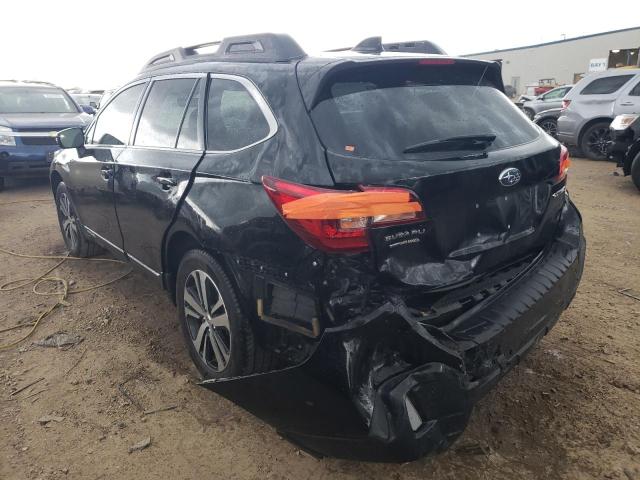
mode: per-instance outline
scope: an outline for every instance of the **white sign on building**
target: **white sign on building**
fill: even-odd
[[[607,64],[608,62],[606,58],[598,58],[594,59],[589,60],[589,66],[588,71],[591,72],[596,72],[605,71],[607,68]]]

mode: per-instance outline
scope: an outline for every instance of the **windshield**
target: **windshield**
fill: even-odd
[[[65,92],[59,89],[42,87],[0,87],[0,113],[6,114],[25,113],[78,113],[78,109],[73,102]]]
[[[416,65],[410,66],[384,65],[351,68],[335,75],[327,82],[311,114],[325,147],[334,153],[371,158],[406,160],[425,160],[453,156],[442,152],[477,150],[479,144],[484,151],[501,149],[529,142],[539,135],[538,130],[505,95],[486,81],[483,65]],[[478,143],[478,138],[492,140]]]

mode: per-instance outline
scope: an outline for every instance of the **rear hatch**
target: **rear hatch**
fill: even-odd
[[[328,165],[339,188],[356,189],[364,185],[401,187],[411,189],[421,202],[425,215],[420,221],[369,228],[369,239],[378,271],[403,285],[437,288],[465,282],[540,251],[553,235],[564,199],[560,193],[565,181],[559,176],[560,146],[529,121],[502,92],[500,68],[492,63],[438,57],[351,62],[342,63],[327,72],[317,86],[313,97],[306,97],[319,136],[326,149]]]

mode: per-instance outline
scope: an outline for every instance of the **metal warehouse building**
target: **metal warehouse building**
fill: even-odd
[[[621,50],[620,55],[626,55],[625,60],[635,55],[636,65],[640,43],[640,27],[634,27],[534,45],[465,55],[463,56],[476,59],[501,61],[503,68],[503,82],[512,85],[518,94],[524,93],[526,86],[536,84],[543,79],[550,79],[559,85],[574,83],[585,74],[606,69],[610,50]]]

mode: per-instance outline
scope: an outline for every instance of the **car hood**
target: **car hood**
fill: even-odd
[[[13,114],[4,114],[0,113],[0,126],[4,126],[16,129],[44,129],[48,128],[55,129],[59,129],[73,127],[83,127],[89,124],[92,117],[85,113],[35,113]]]

